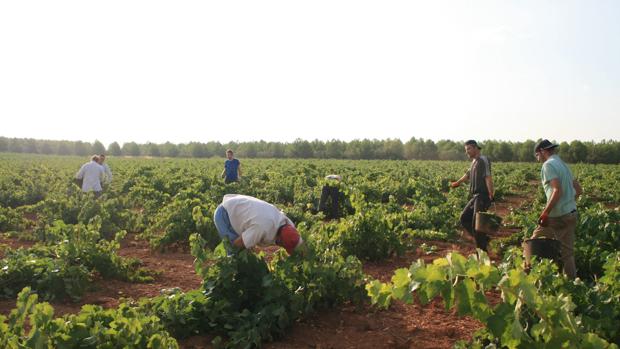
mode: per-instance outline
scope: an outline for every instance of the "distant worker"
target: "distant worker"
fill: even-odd
[[[465,142],[465,151],[468,157],[472,162],[468,171],[458,180],[449,184],[453,188],[459,187],[461,183],[469,180],[470,184],[469,189],[469,201],[464,208],[460,217],[461,224],[467,233],[475,239],[476,247],[487,252],[488,244],[490,239],[486,233],[475,231],[475,216],[477,212],[485,212],[489,207],[494,198],[494,190],[493,181],[491,173],[491,164],[489,160],[486,156],[481,155],[481,148],[475,140],[469,140]]]
[[[87,192],[94,191],[96,197],[100,196],[102,189],[101,183],[104,178],[105,174],[104,168],[99,164],[99,158],[97,155],[93,155],[90,161],[82,165],[80,169],[75,176],[76,180],[81,181],[81,188],[83,192]]]
[[[239,160],[235,158],[232,149],[227,149],[226,153],[227,159],[224,164],[224,169],[221,175],[225,179],[225,183],[236,182],[240,180],[241,176],[241,165]]]
[[[325,177],[325,181],[323,186],[321,195],[319,203],[319,210],[325,214],[327,218],[336,219],[340,217],[339,202],[340,192],[339,187],[342,179],[340,175],[330,174]],[[328,206],[328,200],[330,201]]]
[[[303,240],[296,229],[293,223],[285,214],[272,204],[250,196],[235,194],[228,194],[223,197],[222,203],[214,211],[214,222],[221,238],[229,240],[234,247],[249,249],[257,245],[263,246],[276,245],[283,247],[290,255],[303,244]]]
[[[107,163],[105,163],[106,156],[104,154],[100,154],[99,157],[99,161],[98,163],[103,167],[105,176],[104,177],[104,183],[108,183],[107,184],[111,183],[112,179],[112,173],[110,168]]]
[[[580,184],[573,176],[569,168],[555,152],[555,148],[559,146],[545,139],[535,145],[535,156],[538,162],[543,163],[541,170],[541,179],[547,200],[546,204],[539,218],[539,226],[535,229],[531,238],[549,238],[558,240],[560,244],[560,250],[564,273],[571,279],[576,278],[576,269],[574,257],[574,250],[575,230],[577,222],[577,213],[576,200],[582,193],[582,188]]]

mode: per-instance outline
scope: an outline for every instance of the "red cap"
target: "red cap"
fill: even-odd
[[[287,224],[280,229],[280,246],[285,248],[289,255],[291,255],[295,249],[302,241],[301,237],[296,229],[293,225]]]

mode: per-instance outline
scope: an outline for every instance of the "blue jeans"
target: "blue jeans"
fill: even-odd
[[[234,230],[232,226],[227,212],[225,208],[220,204],[216,209],[214,213],[214,222],[219,235],[223,239],[229,239],[232,244],[239,236]]]

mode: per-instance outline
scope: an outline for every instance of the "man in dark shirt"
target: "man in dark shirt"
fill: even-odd
[[[241,176],[240,161],[234,157],[233,152],[230,148],[226,151],[227,159],[224,165],[224,169],[221,175],[225,179],[225,183],[235,182],[239,180]]]
[[[451,183],[451,187],[455,188],[465,181],[469,180],[470,184],[470,200],[464,208],[460,217],[460,221],[466,232],[474,238],[476,242],[476,247],[486,251],[488,246],[489,238],[484,232],[475,232],[475,212],[486,211],[489,207],[494,195],[494,191],[493,182],[491,174],[491,164],[488,158],[480,154],[481,147],[473,140],[468,140],[465,144],[465,150],[467,155],[472,161],[470,168],[459,180]]]

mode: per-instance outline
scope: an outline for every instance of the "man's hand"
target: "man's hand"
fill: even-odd
[[[489,193],[489,199],[492,203],[494,200],[494,193]]]
[[[544,227],[548,225],[548,220],[549,218],[547,213],[542,213],[539,218],[538,221],[538,223],[539,225]]]
[[[234,246],[241,249],[245,248],[245,245],[241,236],[239,237],[233,241],[233,246]]]
[[[451,188],[456,188],[460,186],[460,184],[457,180],[456,182],[451,182],[450,185]]]

